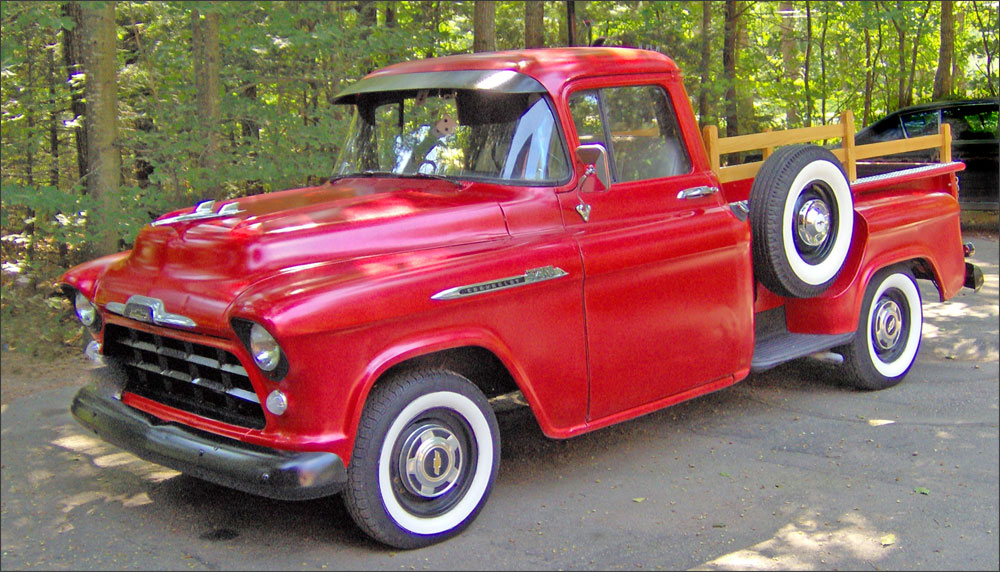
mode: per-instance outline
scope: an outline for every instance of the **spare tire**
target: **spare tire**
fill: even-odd
[[[749,217],[751,225],[754,271],[758,280],[773,293],[788,297],[805,298],[820,295],[835,280],[845,263],[852,239],[854,214],[852,193],[842,165],[829,150],[813,145],[791,145],[778,150],[765,161],[753,183],[749,199]]]

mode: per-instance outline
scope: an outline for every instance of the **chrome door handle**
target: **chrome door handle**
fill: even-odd
[[[715,193],[719,191],[719,187],[709,186],[699,186],[696,187],[685,189],[679,192],[677,196],[678,199],[690,199],[704,197]]]

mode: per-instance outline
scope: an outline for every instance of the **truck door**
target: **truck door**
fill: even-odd
[[[749,362],[752,346],[752,278],[748,225],[733,214],[707,171],[695,172],[679,129],[672,101],[688,105],[682,89],[674,98],[662,84],[637,85],[633,83],[622,87],[579,88],[567,98],[579,144],[603,143],[608,151],[613,184],[604,192],[562,193],[560,197],[566,227],[579,245],[584,265],[584,304],[591,379],[588,421],[593,421],[651,403],[729,376]],[[590,205],[589,221],[585,221],[575,208],[581,200]]]

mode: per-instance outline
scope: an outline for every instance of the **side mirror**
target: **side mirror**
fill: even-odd
[[[593,166],[593,173],[601,184],[604,190],[610,188],[610,171],[607,152],[606,148],[601,144],[587,144],[576,147],[576,155],[584,165]]]

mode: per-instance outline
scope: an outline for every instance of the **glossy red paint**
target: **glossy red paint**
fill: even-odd
[[[877,269],[901,261],[924,260],[946,300],[962,286],[963,263],[953,166],[856,185],[856,231],[846,268],[826,294],[812,299],[784,299],[754,283],[749,223],[731,209],[729,191],[681,201],[679,190],[720,184],[710,170],[679,70],[668,57],[646,51],[616,48],[567,48],[456,56],[393,65],[372,75],[463,70],[513,70],[536,78],[548,91],[570,151],[578,142],[566,101],[574,90],[613,85],[660,85],[670,95],[691,161],[691,172],[674,177],[577,190],[585,166],[576,159],[570,181],[549,187],[516,187],[494,182],[449,182],[395,178],[345,178],[321,186],[223,201],[237,205],[235,214],[144,227],[132,250],[73,268],[61,280],[93,299],[107,322],[228,351],[239,357],[261,403],[277,388],[287,395],[289,409],[280,417],[264,409],[264,429],[244,429],[127,393],[123,402],[163,420],[279,450],[333,452],[349,464],[359,417],[370,391],[387,371],[432,354],[473,346],[492,353],[524,395],[546,436],[565,438],[612,424],[730,385],[747,376],[753,354],[755,313],[784,306],[790,332],[836,334],[854,331],[867,282]],[[232,326],[234,318],[258,322],[278,340],[290,366],[282,381],[273,381],[258,369]],[[134,294],[158,298],[169,312],[190,317],[197,325],[187,329],[142,323],[108,312],[108,303],[123,304]],[[551,266],[566,274],[537,283],[449,300],[433,298],[447,289],[514,277]],[[582,200],[592,207],[586,223],[575,209]]]
[[[448,56],[393,64],[370,74],[365,77],[376,77],[396,74],[464,70],[507,70],[516,71],[536,79],[552,94],[558,93],[565,85],[580,78],[593,77],[608,78],[616,75],[639,74],[669,74],[679,79],[680,70],[671,58],[659,53],[626,48],[606,47],[580,47],[506,51]]]
[[[814,299],[786,299],[786,318],[789,331],[800,333],[846,333],[856,329],[862,299],[871,276],[879,269],[899,262],[924,261],[937,287],[941,301],[951,298],[963,287],[964,254],[956,245],[962,244],[958,201],[950,192],[913,189],[911,181],[896,184],[890,179],[882,188],[869,187],[870,191],[863,195],[857,195],[855,237],[846,268],[827,292]],[[937,176],[944,183],[948,176]],[[946,185],[930,188],[947,189]]]

